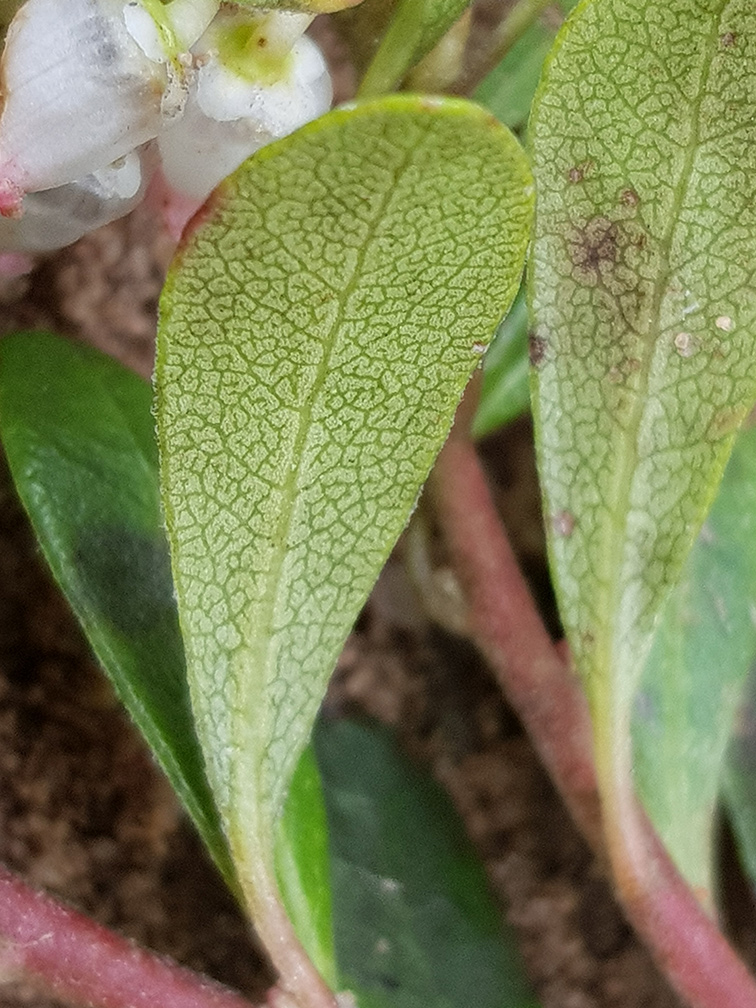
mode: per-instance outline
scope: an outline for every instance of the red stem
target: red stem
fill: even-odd
[[[608,790],[603,829],[588,709],[581,687],[551,641],[519,569],[492,500],[482,468],[469,438],[457,431],[452,434],[437,463],[433,483],[435,510],[468,604],[472,634],[525,725],[534,744],[579,827],[596,851],[608,850],[619,898],[629,917],[669,981],[690,1008],[755,1008],[756,983],[678,872],[633,793],[630,778]]]
[[[492,502],[487,482],[472,444],[464,435],[453,432],[437,461],[432,482],[435,511],[468,604],[472,634],[508,698],[526,726],[541,759],[587,840],[597,852],[603,847],[597,784],[592,749],[592,732],[586,701],[580,685],[562,660],[542,622]]]
[[[756,1004],[756,982],[678,872],[650,822],[631,791],[615,815],[606,815],[608,847],[618,893],[629,919],[648,946],[661,970],[690,1008],[754,1008]]]
[[[21,974],[39,979],[50,992],[69,1002],[96,1008],[249,1008],[251,1004],[239,995],[210,980],[137,947],[114,933],[29,887],[5,868],[0,865],[0,973],[6,977]]]

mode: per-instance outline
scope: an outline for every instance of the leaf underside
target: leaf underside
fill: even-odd
[[[322,722],[317,731],[317,765],[311,746],[303,753],[292,781],[276,842],[276,862],[287,906],[301,939],[328,982],[351,990],[360,1008],[462,1008],[473,983],[480,1006],[506,1003],[507,1008],[530,1008],[533,1004],[511,934],[502,929],[481,869],[449,801],[435,784],[401,756],[387,731],[367,724]],[[0,344],[0,426],[19,491],[32,516],[44,550],[98,654],[154,752],[167,764],[173,784],[196,820],[198,806],[206,820],[203,838],[232,881],[233,872],[204,776],[192,726],[168,552],[158,508],[157,461],[148,384],[97,351],[39,332],[6,337]],[[335,837],[330,852],[324,798]],[[339,936],[337,965],[333,945],[333,919]],[[373,942],[370,956],[364,955],[364,941]]]
[[[339,650],[407,516],[446,433],[468,375],[515,293],[527,239],[531,197],[527,165],[513,137],[468,102],[426,101],[404,96],[335,112],[258,154],[222,186],[170,272],[161,304],[157,365],[158,417],[164,498],[194,711],[209,773],[238,867],[269,861],[273,827]]]
[[[627,738],[632,694],[650,646],[655,622],[717,489],[737,428],[756,397],[754,334],[756,299],[753,272],[756,259],[756,126],[747,97],[756,89],[756,10],[746,0],[644,0],[588,0],[579,6],[560,34],[536,98],[530,127],[538,200],[530,279],[533,322],[534,402],[552,565],[563,620],[605,743]]]

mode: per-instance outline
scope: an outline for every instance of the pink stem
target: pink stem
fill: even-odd
[[[39,979],[50,992],[72,1003],[99,1008],[250,1008],[250,1001],[210,980],[137,947],[114,933],[29,887],[5,868],[0,865],[0,973],[6,976],[21,974]]]
[[[630,791],[615,813],[606,815],[608,848],[619,897],[632,924],[645,941],[660,968],[686,1004],[693,1008],[754,1008],[756,1004],[756,982],[678,872],[643,809]]]
[[[630,778],[609,791],[609,806],[602,818],[595,767],[589,714],[582,689],[551,641],[532,600],[495,509],[482,468],[470,440],[462,433],[453,432],[434,469],[434,500],[436,513],[467,601],[473,635],[525,725],[534,744],[579,827],[595,850],[608,852],[619,897],[629,917],[669,981],[690,1008],[755,1008],[756,983],[682,879],[633,793]]]
[[[541,759],[587,840],[597,852],[603,847],[597,783],[592,751],[592,732],[586,701],[580,685],[559,655],[539,615],[492,502],[487,482],[472,444],[465,436],[453,432],[435,465],[433,480],[435,510],[468,604],[473,637],[494,671],[506,696],[524,722]]]

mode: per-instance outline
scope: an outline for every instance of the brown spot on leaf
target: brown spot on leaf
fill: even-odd
[[[719,39],[721,47],[726,49],[731,48],[737,43],[737,35],[731,31],[727,31],[721,35]]]
[[[537,336],[533,331],[528,336],[528,344],[530,364],[534,367],[538,367],[544,361],[548,344],[546,340],[542,337]]]
[[[637,192],[629,187],[622,190],[620,194],[620,202],[624,205],[632,207],[636,207],[640,201]]]
[[[576,184],[583,182],[586,176],[590,174],[594,167],[594,164],[590,159],[578,165],[571,167],[567,173],[567,178],[571,183]]]
[[[606,269],[614,266],[618,258],[618,243],[619,233],[617,224],[603,216],[595,216],[583,227],[574,229],[568,240],[568,248],[571,261],[577,269],[577,280],[590,285],[595,285]]]

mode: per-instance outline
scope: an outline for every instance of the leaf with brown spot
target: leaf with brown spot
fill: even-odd
[[[598,761],[604,778],[629,773],[629,710],[660,611],[677,579],[720,481],[738,426],[756,398],[756,287],[756,120],[743,95],[756,91],[756,8],[746,0],[643,0],[584,0],[558,36],[534,104],[530,129],[538,197],[529,282],[535,339],[548,339],[548,352],[534,372],[533,399],[546,514],[573,514],[576,523],[570,537],[549,528],[551,558],[562,618],[595,715]]]

